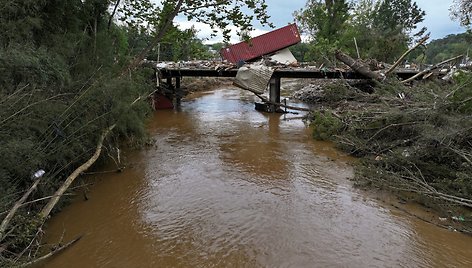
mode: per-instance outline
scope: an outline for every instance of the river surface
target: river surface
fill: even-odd
[[[49,222],[47,242],[55,243],[62,238],[67,241],[79,235],[85,235],[79,242],[44,265],[44,267],[472,267],[472,237],[440,228],[417,219],[353,187],[349,178],[353,177],[352,159],[338,152],[328,143],[312,141],[310,131],[301,120],[284,120],[293,115],[265,114],[254,111],[254,97],[235,89],[228,88],[202,93],[183,102],[180,111],[157,111],[148,126],[153,140],[152,146],[141,151],[127,153],[124,158],[129,167],[124,172],[90,176],[87,181],[93,183],[88,194],[88,202],[81,196]]]

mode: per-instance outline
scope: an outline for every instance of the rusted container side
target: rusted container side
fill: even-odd
[[[298,43],[302,41],[296,24],[290,24],[286,26],[267,33],[253,38],[246,42],[241,42],[222,49],[221,49],[220,53],[223,58],[233,63],[237,63],[240,61],[248,61],[255,59],[264,55],[272,53]]]

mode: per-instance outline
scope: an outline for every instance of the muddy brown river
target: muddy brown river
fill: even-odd
[[[472,267],[472,237],[426,223],[354,187],[349,179],[353,176],[352,159],[336,151],[331,144],[312,140],[310,131],[301,120],[285,120],[296,115],[263,114],[254,110],[254,97],[236,89],[227,88],[199,94],[183,102],[180,111],[158,111],[152,118],[148,128],[153,140],[152,146],[141,151],[128,153],[124,158],[129,167],[124,172],[90,176],[87,181],[92,183],[86,202],[80,193],[77,199],[49,222],[47,242],[56,243],[62,237],[66,242],[80,234],[84,237],[76,244],[46,263],[43,267]]]

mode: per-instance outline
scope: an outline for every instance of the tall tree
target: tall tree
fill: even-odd
[[[353,9],[352,16],[350,23],[350,28],[346,33],[352,38],[345,38],[349,40],[356,37],[363,57],[369,57],[388,62],[395,60],[408,46],[415,36],[420,36],[426,31],[426,27],[416,31],[418,25],[424,18],[425,12],[420,9],[414,1],[410,0],[360,0]]]
[[[301,28],[302,32],[308,35],[312,47],[308,53],[314,59],[326,58],[332,48],[336,47],[341,41],[349,16],[350,4],[348,0],[308,0],[304,8],[294,12],[294,16]]]
[[[357,1],[337,0],[309,0],[304,8],[295,12],[294,16],[301,26],[303,31],[311,38],[311,49],[307,55],[315,55],[315,59],[319,58],[314,54],[331,54],[332,48],[339,48],[353,54],[355,50],[354,38],[356,38],[363,57],[372,57],[384,61],[391,61],[397,58],[407,47],[414,37],[425,32],[425,28],[415,31],[418,25],[424,18],[425,14],[413,0],[361,0]]]
[[[308,0],[304,8],[294,13],[295,19],[300,25],[303,31],[309,35],[314,40],[326,39],[330,42],[334,42],[339,36],[342,31],[349,16],[349,11],[350,7],[348,1],[344,0]]]

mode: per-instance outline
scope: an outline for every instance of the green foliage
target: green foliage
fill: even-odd
[[[314,41],[318,41],[320,39],[325,39],[331,43],[338,39],[339,36],[342,32],[346,22],[348,20],[350,7],[346,0],[328,0],[324,1],[316,0],[308,0],[304,9],[295,12],[294,16],[304,32],[310,36]]]
[[[454,4],[451,8],[451,14],[453,18],[460,21],[461,25],[468,27],[471,25],[472,21],[472,1],[470,0],[454,0]]]
[[[387,30],[401,29],[402,32],[407,33],[415,29],[417,24],[423,21],[426,13],[419,8],[415,1],[409,0],[385,0],[376,2],[374,11],[375,10],[373,18],[373,23],[379,27],[380,29]]]
[[[336,117],[329,113],[315,112],[311,115],[311,125],[313,129],[313,137],[317,140],[333,140],[333,135],[337,135],[341,131],[343,127],[343,123]]]
[[[426,31],[425,27],[414,34],[417,24],[424,20],[425,12],[420,9],[414,1],[408,0],[388,0],[382,1],[362,0],[357,3],[354,9],[350,26],[346,32],[347,37],[346,40],[351,40],[356,37],[362,58],[373,58],[385,62],[392,62],[398,58],[407,48],[413,37],[421,35]],[[354,52],[351,47],[352,54]]]
[[[440,39],[434,40],[428,44],[426,49],[413,51],[409,57],[410,61],[419,63],[434,64],[454,57],[460,55],[466,55],[468,51],[472,48],[471,41],[472,43],[472,35],[469,31],[461,34],[452,34]]]
[[[302,62],[310,61],[312,60],[309,56],[308,54],[310,49],[310,45],[308,43],[302,42],[300,43],[295,45],[291,47],[290,46],[290,50],[294,56],[297,60],[297,61]]]
[[[451,96],[452,104],[453,108],[457,111],[464,114],[472,114],[472,74],[463,72],[459,72],[454,78],[456,82],[456,87],[453,92]]]
[[[139,140],[145,137],[144,122],[150,106],[143,100],[131,106],[138,96],[147,96],[153,89],[153,71],[142,68],[132,74],[121,77],[117,75],[129,59],[127,32],[114,24],[109,30],[106,23],[108,1],[71,1],[42,2],[20,13],[19,8],[29,7],[27,2],[13,1],[15,14],[0,17],[2,25],[24,25],[20,15],[24,14],[36,18],[34,27],[26,27],[15,33],[1,26],[2,36],[0,49],[0,152],[2,156],[0,163],[0,204],[1,212],[9,210],[14,202],[23,194],[23,190],[30,187],[32,173],[43,168],[47,173],[37,192],[38,198],[52,194],[65,177],[92,155],[98,138],[103,129],[115,123],[119,124],[112,135],[105,143],[106,147],[111,143],[115,144],[124,138]],[[27,207],[32,213],[21,216],[15,216],[13,226],[17,225],[7,238],[8,250],[19,253],[37,230],[32,217],[43,202],[38,202]]]
[[[30,46],[11,45],[7,48],[0,48],[0,70],[2,74],[0,77],[0,91],[9,94],[20,88],[28,85],[33,88],[59,88],[70,82],[70,75],[67,70],[67,65],[61,57],[56,54],[50,52],[45,48],[36,49]]]
[[[308,59],[320,60],[324,61],[333,54],[332,52],[340,46],[340,40],[346,27],[349,16],[350,6],[347,0],[328,0],[324,1],[316,0],[308,0],[304,9],[295,12],[294,17],[301,27],[302,31],[310,37],[310,47],[307,52]]]
[[[377,102],[367,103],[363,102],[362,108],[355,108],[358,104],[351,106],[348,111],[342,114],[343,128],[336,136],[332,137],[342,149],[363,159],[356,169],[356,183],[367,186],[372,185],[397,191],[416,192],[422,195],[421,202],[444,203],[431,197],[434,193],[426,194],[432,187],[439,192],[468,199],[472,199],[472,165],[470,161],[472,145],[472,122],[471,113],[472,89],[471,84],[472,76],[463,73],[455,77],[454,85],[437,81],[412,87],[408,87],[392,81],[378,85],[373,95],[377,95]],[[398,97],[400,92],[403,96],[402,100]],[[321,120],[321,124],[330,125]],[[337,94],[343,94],[341,90]]]
[[[43,20],[41,16],[41,11],[47,1],[45,0],[13,0],[9,1],[0,1],[0,46],[4,47],[14,43],[19,43],[32,42],[37,32],[39,32],[42,28]]]
[[[146,56],[146,59],[164,61],[175,61],[199,59],[208,59],[213,57],[208,48],[196,37],[197,30],[193,28],[182,30],[172,25],[157,46],[152,49]],[[152,42],[153,36],[146,32],[141,32],[133,28],[127,28],[127,35],[129,40],[130,50],[130,54],[136,54],[146,48],[148,44]]]
[[[356,56],[354,38],[356,39],[362,58],[374,58],[380,61],[393,62],[407,49],[414,37],[422,35],[426,29],[420,29],[417,33],[413,32],[417,26],[424,18],[425,12],[420,9],[413,0],[384,0],[380,1],[368,0],[360,0],[354,4],[344,0],[331,1],[309,0],[305,8],[294,14],[302,29],[311,38],[310,47],[305,55],[311,60],[330,62],[334,49],[340,49]]]
[[[216,34],[217,29],[222,29],[224,39],[229,41],[230,33],[229,26],[235,26],[241,33],[253,30],[252,24],[254,19],[258,21],[263,25],[267,25],[272,26],[266,11],[267,5],[264,0],[253,0],[231,1],[209,0],[185,1],[168,0],[162,1],[158,4],[148,0],[131,0],[126,2],[119,10],[119,14],[120,20],[127,24],[131,28],[138,30],[140,32],[157,33],[165,24],[168,19],[173,20],[173,16],[177,14],[181,14],[188,18],[188,20],[192,20],[210,25]]]

